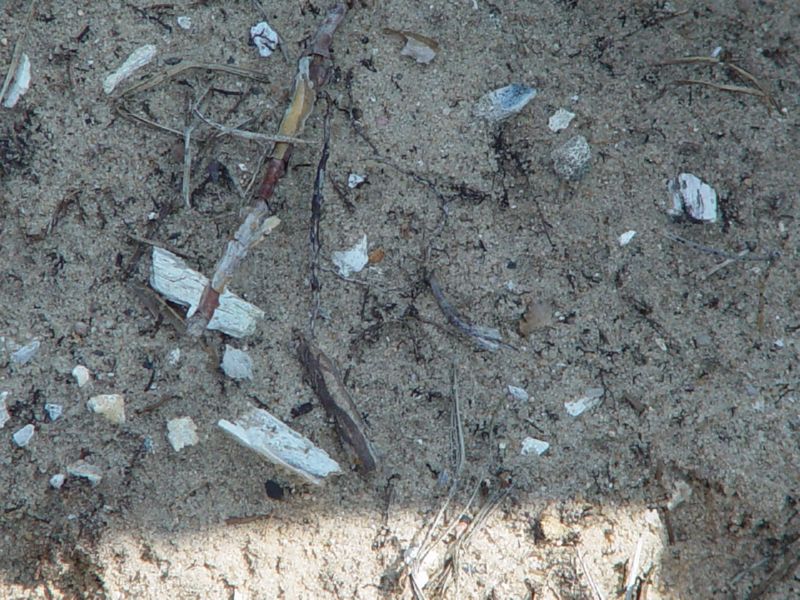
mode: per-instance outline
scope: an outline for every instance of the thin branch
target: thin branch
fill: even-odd
[[[268,204],[280,179],[285,175],[294,147],[292,143],[278,142],[274,146],[266,164],[265,173],[248,215],[228,244],[211,280],[204,290],[197,311],[189,320],[188,330],[191,335],[198,336],[204,331],[219,303],[219,297],[252,247],[261,239],[260,228],[271,212]],[[302,132],[306,121],[313,109],[318,91],[326,81],[329,69],[330,46],[335,32],[347,11],[345,4],[339,4],[330,10],[317,31],[308,53],[299,60],[291,101],[285,112],[278,131],[278,135],[295,137]]]
[[[309,232],[310,254],[309,258],[310,276],[310,285],[312,293],[312,305],[309,320],[309,332],[313,337],[315,324],[319,313],[320,305],[320,288],[319,274],[320,266],[319,261],[322,244],[320,234],[321,215],[324,202],[323,190],[327,163],[329,156],[331,105],[330,100],[327,105],[323,129],[323,145],[321,157],[318,164],[311,204],[311,212]]]

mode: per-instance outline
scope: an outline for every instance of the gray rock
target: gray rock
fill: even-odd
[[[566,181],[575,181],[579,180],[585,176],[589,169],[592,157],[591,148],[585,137],[581,136],[575,136],[552,152],[551,157],[553,161],[553,168],[557,176]]]

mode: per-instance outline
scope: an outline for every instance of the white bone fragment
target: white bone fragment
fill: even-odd
[[[317,447],[309,440],[292,429],[263,409],[253,408],[233,423],[223,419],[218,422],[219,427],[237,442],[255,452],[272,463],[279,465],[313,484],[320,485],[327,476],[341,474],[341,468],[325,451]]]
[[[332,252],[331,259],[338,269],[339,273],[342,277],[348,277],[350,274],[361,271],[368,263],[367,242],[367,237],[365,234],[360,241],[348,250]]]
[[[13,108],[21,97],[27,92],[30,86],[31,76],[31,63],[26,53],[22,53],[17,68],[15,72],[13,82],[6,92],[3,104],[5,108]]]
[[[106,77],[103,84],[104,91],[108,96],[112,93],[118,84],[128,78],[137,70],[143,67],[153,60],[157,52],[156,45],[148,44],[140,47],[133,51],[121,66],[115,71]]]
[[[179,451],[188,446],[192,446],[198,443],[199,439],[196,430],[196,426],[191,417],[182,417],[173,419],[167,421],[167,438],[175,451]]]
[[[170,301],[190,307],[186,317],[190,317],[195,312],[208,279],[200,273],[189,268],[182,259],[162,248],[153,247],[153,265],[150,277],[150,285]],[[259,308],[241,299],[226,289],[220,297],[220,305],[215,311],[207,328],[221,331],[226,334],[238,338],[244,337],[255,332],[257,320],[263,318],[264,312]]]

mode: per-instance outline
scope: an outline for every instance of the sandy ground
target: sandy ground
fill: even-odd
[[[798,598],[798,466],[798,161],[800,77],[800,6],[791,2],[486,2],[482,0],[356,2],[334,39],[334,73],[326,89],[332,103],[331,152],[322,221],[323,255],[317,344],[338,363],[381,457],[381,469],[367,479],[358,473],[304,378],[293,348],[293,329],[307,330],[310,306],[308,226],[326,102],[320,102],[273,203],[282,223],[243,265],[231,288],[267,313],[254,335],[239,341],[209,331],[201,343],[187,336],[148,290],[151,248],[136,237],[181,251],[193,267],[209,275],[239,220],[245,189],[265,149],[258,143],[225,137],[212,144],[207,126],[197,124],[189,209],[182,204],[182,137],[122,118],[101,83],[138,46],[155,43],[159,56],[133,80],[191,60],[259,70],[263,80],[203,71],[186,72],[124,100],[127,109],[181,133],[186,126],[186,105],[207,91],[203,110],[216,121],[270,133],[284,112],[297,58],[328,7],[308,2],[237,3],[40,2],[27,23],[28,2],[0,4],[0,55],[7,66],[18,39],[32,63],[32,87],[13,109],[0,109],[0,383],[10,415],[0,434],[0,598],[367,598],[411,596],[410,567],[429,598],[622,598],[682,598]],[[346,473],[320,488],[310,487],[225,438],[216,424],[254,405],[266,408],[335,457]],[[693,173],[718,190],[720,220],[704,224],[671,217],[665,181],[681,172]],[[487,352],[449,326],[424,279],[433,270],[450,302],[471,322],[499,329],[510,348]],[[473,117],[473,105],[486,92],[514,82],[535,86],[539,93],[520,113],[497,125]],[[594,151],[590,171],[581,181],[564,183],[553,172],[550,153],[574,135],[585,135]],[[420,546],[454,482],[451,414],[456,394],[460,401],[466,462],[433,537],[444,535],[420,565]],[[385,257],[345,281],[332,268],[330,252],[351,247],[364,235]],[[400,54],[403,43],[382,31],[388,27],[435,37],[440,53],[426,66]],[[248,28],[264,16],[282,36],[285,51],[262,60],[248,43]],[[226,343],[248,351],[254,362],[253,380],[236,382],[220,372],[219,356]],[[89,398],[106,392],[125,395],[126,423],[117,425],[86,409]],[[166,421],[185,415],[196,422],[200,443],[176,452],[166,439]],[[724,57],[756,76],[758,84],[719,64],[656,64],[690,56],[709,57],[718,45]],[[81,459],[100,470],[98,485],[72,475],[55,490],[49,478]],[[574,418],[564,405],[599,388],[600,404]],[[773,100],[699,84],[676,85],[682,79],[767,90]],[[566,131],[552,132],[547,120],[560,107],[577,115]],[[19,365],[11,354],[34,339],[41,345],[31,361]],[[443,594],[434,587],[443,561],[456,571]],[[20,449],[11,436],[28,423],[36,428],[30,444]],[[544,455],[520,453],[527,437],[550,443]],[[91,372],[91,383],[79,389],[70,371],[81,363]],[[266,496],[267,479],[284,489],[282,501]],[[350,172],[367,177],[357,190],[346,187]],[[46,415],[46,402],[64,406],[57,421]],[[290,411],[308,401],[314,410],[295,419]],[[509,394],[509,384],[526,390],[527,401]],[[630,229],[638,233],[625,247],[617,239]],[[670,235],[728,254],[711,254]],[[192,18],[188,31],[176,25],[181,15]],[[722,261],[739,253],[756,260]]]

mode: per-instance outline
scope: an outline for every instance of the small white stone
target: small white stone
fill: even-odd
[[[189,30],[192,26],[192,22],[190,17],[182,15],[177,17],[176,20],[179,27],[185,30]]]
[[[35,432],[35,428],[33,424],[27,424],[22,428],[17,431],[13,434],[13,440],[16,445],[22,448],[27,446],[32,438]]]
[[[87,367],[83,365],[78,365],[73,368],[71,373],[75,380],[79,388],[87,384],[91,378],[91,375]]]
[[[0,394],[0,429],[2,429],[6,423],[10,418],[7,408],[7,404],[6,403],[9,392],[7,391],[2,391]]]
[[[618,241],[620,246],[625,246],[629,244],[635,236],[637,232],[633,230],[628,230],[619,236]]]
[[[527,436],[522,442],[521,455],[526,456],[532,454],[542,455],[549,449],[550,445],[548,442]]]
[[[773,344],[774,348],[779,349],[781,349],[785,347],[785,343],[783,339],[779,337],[779,339],[774,340]]]
[[[92,397],[87,403],[87,407],[94,412],[100,414],[114,424],[120,425],[125,423],[124,398],[121,394],[103,394]]]
[[[180,360],[181,352],[180,348],[175,348],[170,351],[167,358],[168,362],[171,366],[177,366]]]
[[[251,27],[250,32],[250,37],[253,43],[257,48],[261,57],[269,57],[277,47],[279,40],[278,35],[270,26],[267,22],[263,21]]]
[[[362,239],[350,249],[342,251],[336,251],[332,252],[331,259],[338,269],[339,274],[343,277],[347,277],[354,273],[361,271],[368,263],[367,242],[367,236],[363,235]]]
[[[566,129],[574,118],[576,114],[567,110],[560,108],[548,119],[548,126],[551,131],[556,132]]]
[[[356,188],[363,183],[366,179],[366,177],[362,175],[354,173],[350,173],[348,177],[348,187],[352,189]]]
[[[55,403],[47,403],[43,406],[48,415],[51,421],[55,421],[62,415],[63,411],[63,405]]]
[[[604,393],[604,388],[591,388],[586,390],[584,396],[572,401],[565,402],[564,406],[566,410],[571,416],[576,417],[586,411],[596,407],[600,404]]]
[[[252,379],[253,373],[252,371],[253,367],[252,360],[246,352],[233,347],[227,344],[226,346],[221,366],[224,373],[229,377],[236,379]]]
[[[715,189],[693,174],[687,173],[681,173],[675,178],[668,181],[668,190],[671,195],[673,206],[667,212],[675,217],[685,214],[696,221],[712,223],[716,222],[718,218],[717,194]]]
[[[583,136],[578,135],[572,138],[554,150],[551,154],[551,158],[553,162],[553,168],[557,176],[566,181],[577,181],[584,177],[589,170],[592,157],[591,148],[587,139]]]
[[[60,489],[63,485],[65,481],[66,477],[63,473],[57,473],[50,478],[49,483],[52,488],[56,489]]]
[[[67,471],[70,475],[87,479],[93,486],[98,484],[102,478],[102,474],[99,468],[90,464],[83,460],[79,460],[67,466]]]
[[[37,340],[34,340],[20,348],[11,354],[11,362],[22,366],[32,360],[38,351],[41,343]]]
[[[196,432],[196,426],[191,417],[182,417],[169,420],[167,423],[168,440],[176,452],[187,446],[192,446],[198,443],[199,439]]]
[[[507,388],[508,392],[514,399],[519,401],[526,402],[529,400],[529,395],[525,389],[512,385],[508,385]]]

